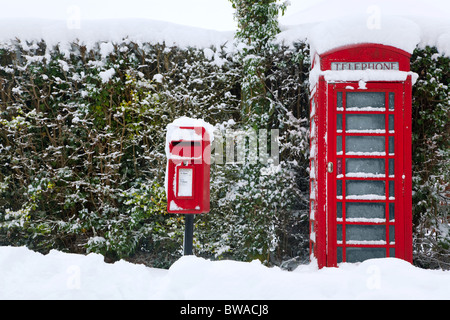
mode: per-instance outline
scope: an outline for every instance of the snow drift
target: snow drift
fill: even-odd
[[[98,254],[80,255],[64,253],[53,250],[46,256],[23,247],[0,247],[0,299],[98,299],[211,300],[231,299],[235,300],[324,299],[450,299],[450,271],[419,269],[404,261],[395,258],[375,259],[356,264],[341,264],[339,268],[325,268],[320,270],[313,264],[303,265],[291,272],[263,266],[260,262],[211,261],[193,256],[184,256],[174,263],[169,270],[151,268],[122,261],[111,264],[104,263],[103,256]]]

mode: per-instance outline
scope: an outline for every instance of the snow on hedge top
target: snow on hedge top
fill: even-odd
[[[351,44],[366,43],[376,43],[394,46],[411,53],[418,44],[421,48],[427,45],[436,46],[440,53],[450,56],[450,1],[446,0],[329,0],[317,0],[319,4],[292,14],[288,6],[287,16],[280,19],[283,32],[278,36],[278,40],[287,44],[307,40],[314,50],[320,54],[337,47]],[[229,43],[228,49],[232,50],[234,32],[224,32],[185,26],[167,22],[142,19],[102,20],[82,20],[80,25],[71,25],[70,21],[62,20],[18,19],[0,19],[0,42],[7,43],[13,39],[46,41],[48,45],[63,44],[77,40],[89,47],[101,41],[121,42],[124,38],[136,42],[165,43],[169,46],[209,48],[211,46],[221,46]]]
[[[376,1],[370,0],[324,0],[315,6],[282,19],[283,31],[277,39],[281,42],[290,43],[300,40],[307,39],[313,50],[320,54],[340,46],[363,43],[375,43],[394,46],[410,53],[418,46],[423,47],[427,45],[436,46],[440,53],[450,56],[450,1],[444,0],[380,0]]]
[[[228,32],[218,31],[180,25],[167,22],[143,19],[114,19],[92,20],[83,20],[80,26],[73,26],[68,22],[64,20],[24,19],[2,19],[0,22],[0,42],[5,43],[15,39],[31,41],[39,41],[43,40],[50,46],[72,42],[77,40],[89,47],[94,46],[98,41],[120,42],[124,39],[136,42],[165,43],[169,46],[175,45],[181,47],[192,47],[207,48],[211,46],[219,46],[232,42],[234,36],[234,32]]]

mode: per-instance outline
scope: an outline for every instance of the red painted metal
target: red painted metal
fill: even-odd
[[[195,135],[202,139],[190,140],[184,140],[180,139],[169,141],[169,146],[170,156],[168,160],[167,171],[167,210],[169,213],[184,214],[198,214],[210,212],[210,155],[211,149],[209,133],[202,127],[180,127],[179,130],[186,130],[195,131]],[[180,194],[180,170],[185,170],[186,173],[192,170],[191,175],[192,181],[188,181],[184,187],[188,190],[190,185],[192,190],[187,194]]]
[[[411,99],[412,89],[411,76],[408,74],[406,81],[368,81],[362,89],[357,82],[334,81],[329,83],[321,75],[311,92],[310,106],[311,135],[310,184],[311,188],[310,197],[310,245],[311,259],[316,259],[319,267],[336,267],[338,263],[352,261],[348,253],[366,249],[376,251],[377,255],[400,258],[412,263],[412,199],[411,146]],[[322,71],[330,70],[332,62],[398,62],[400,71],[409,71],[409,54],[396,48],[375,44],[362,44],[337,49],[314,58],[314,65],[319,64]],[[346,94],[354,92],[374,92],[385,95],[385,110],[346,110]],[[349,154],[345,151],[347,138],[360,136],[384,138],[385,153],[371,154]],[[372,115],[385,116],[384,130],[364,132],[346,131],[345,124],[346,115]],[[378,159],[384,163],[384,174],[372,176],[347,176],[346,171],[346,159]],[[373,181],[385,187],[384,196],[363,198],[346,197],[346,184],[354,181]],[[346,206],[353,203],[368,204],[384,208],[384,219],[351,219],[346,217]],[[366,227],[384,231],[385,238],[378,241],[355,241],[346,239],[347,229]],[[337,136],[341,137],[342,153],[337,152]],[[343,127],[339,132],[336,126],[338,114],[342,122]],[[342,96],[342,108],[337,106],[337,96]],[[336,195],[338,182],[342,190],[342,196]],[[394,154],[389,152],[389,146],[394,140]],[[394,130],[389,129],[391,119],[394,119]],[[393,163],[395,168],[393,176],[390,167]],[[395,105],[394,110],[389,107],[390,103]],[[394,193],[388,189],[395,187]],[[340,216],[336,217],[339,208]],[[392,218],[392,210],[396,214]]]

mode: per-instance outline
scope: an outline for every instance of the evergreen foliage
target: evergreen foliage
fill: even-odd
[[[427,47],[421,50],[417,49],[412,57],[412,70],[419,74],[419,79],[413,88],[413,209],[415,229],[414,254],[419,265],[430,267],[450,268],[450,167],[450,126],[449,122],[450,110],[450,58],[442,55],[437,52],[436,48]]]

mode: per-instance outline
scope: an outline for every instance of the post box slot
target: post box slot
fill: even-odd
[[[197,158],[201,157],[202,153],[202,145],[201,141],[173,141],[172,144],[172,149],[171,151],[173,156],[177,156],[187,158]]]
[[[201,142],[199,141],[176,141],[172,142],[172,144],[175,148],[175,146],[184,147],[192,147],[196,146],[200,147],[201,146]]]

